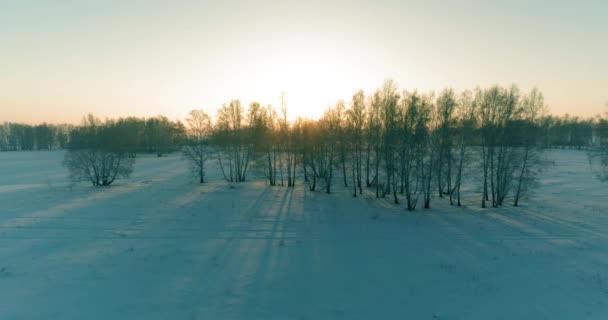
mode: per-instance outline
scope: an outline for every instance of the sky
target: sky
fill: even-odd
[[[191,109],[202,109],[212,114],[222,104],[239,98],[245,105],[253,101],[280,106],[280,96],[284,92],[291,117],[298,115],[315,117],[340,99],[349,100],[356,91],[374,92],[387,79],[393,79],[402,90],[439,91],[447,86],[459,90],[490,86],[517,84],[524,92],[536,87],[541,90],[552,113],[591,116],[608,111],[608,1],[390,1],[386,0],[370,1],[258,1],[58,0],[0,0],[0,121],[78,123],[85,114],[92,113],[100,117],[143,116],[165,115],[172,119],[184,119]]]

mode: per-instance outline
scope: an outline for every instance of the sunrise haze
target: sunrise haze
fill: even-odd
[[[591,116],[605,111],[608,98],[608,22],[608,5],[601,1],[379,1],[76,1],[4,1],[0,6],[0,121],[37,122],[79,122],[83,115],[90,113],[103,117],[166,115],[174,119],[183,119],[191,109],[203,108],[211,113],[222,104],[238,98],[246,104],[252,101],[278,106],[281,92],[285,92],[291,115],[319,116],[326,107],[340,99],[349,100],[359,88],[369,92],[379,87],[385,79],[394,79],[401,89],[428,91],[451,87],[459,91],[498,84],[505,85],[516,84],[525,92],[537,86],[543,93],[552,113]]]

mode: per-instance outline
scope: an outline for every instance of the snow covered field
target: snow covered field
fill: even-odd
[[[337,188],[335,195],[305,192],[301,182],[294,190],[283,187],[266,187],[261,179],[231,186],[220,179],[217,172],[210,172],[210,184],[198,185],[190,178],[188,165],[177,155],[161,158],[145,156],[138,158],[133,176],[108,188],[94,188],[84,183],[71,186],[61,165],[63,152],[30,152],[0,153],[0,319],[432,319],[608,319],[608,185],[603,185],[590,174],[584,151],[552,151],[555,162],[542,181],[535,198],[520,208],[480,209],[477,199],[466,208],[449,207],[444,201],[433,201],[434,209],[411,212],[385,201],[364,197],[353,199],[348,190]]]

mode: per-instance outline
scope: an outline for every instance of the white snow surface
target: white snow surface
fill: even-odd
[[[218,171],[210,168],[209,183],[200,186],[191,176],[188,164],[177,154],[162,158],[139,156],[132,177],[105,188],[95,188],[84,183],[72,184],[67,178],[67,170],[61,166],[63,151],[0,153],[0,319],[461,319],[608,319],[608,185],[597,181],[590,171],[584,151],[551,151],[555,165],[548,168],[534,197],[518,208],[480,209],[477,195],[470,195],[466,208],[450,207],[445,199],[433,199],[433,209],[410,212],[386,199],[377,200],[370,194],[354,199],[337,178],[335,193],[308,192],[299,180],[296,188],[267,187],[261,178],[239,184],[223,182]]]

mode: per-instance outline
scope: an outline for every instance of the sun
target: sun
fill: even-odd
[[[328,106],[336,103],[338,99],[343,99],[354,93],[358,88],[348,73],[357,66],[348,64],[340,54],[339,50],[319,40],[315,41],[303,38],[299,38],[288,42],[267,55],[259,69],[260,78],[256,79],[260,84],[260,90],[274,96],[270,97],[271,101],[277,101],[281,92],[285,94],[289,111],[288,115],[292,120],[298,116],[314,118],[320,117]]]

